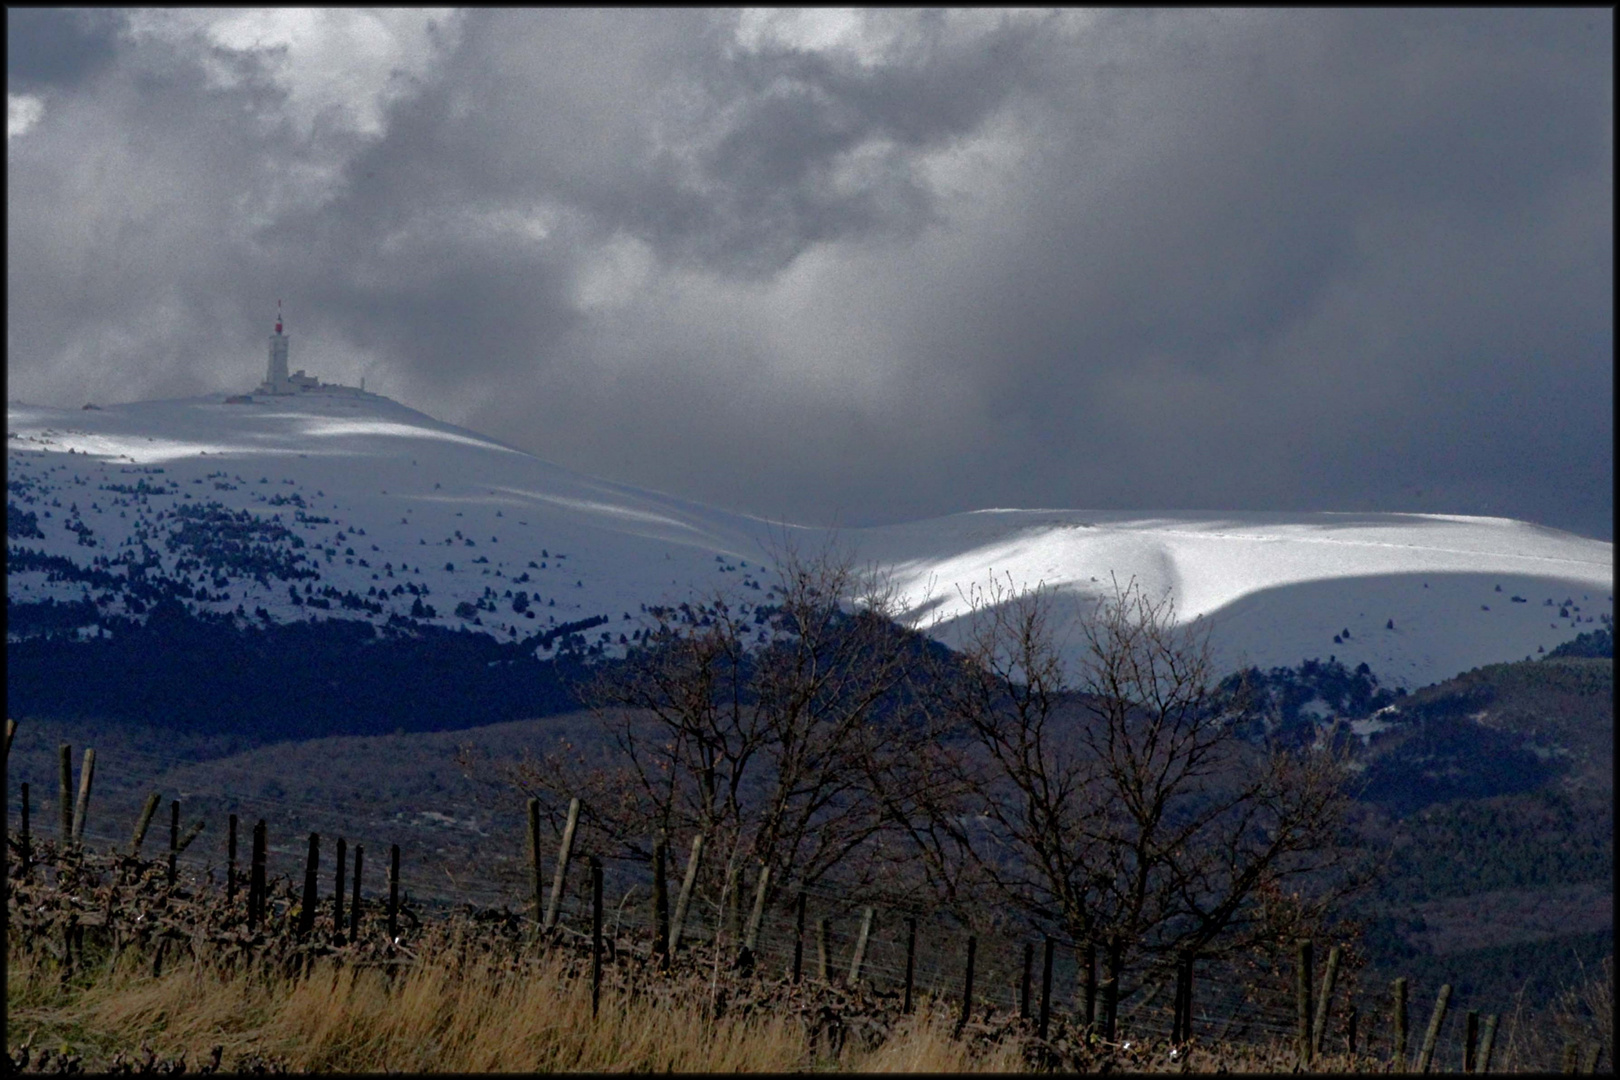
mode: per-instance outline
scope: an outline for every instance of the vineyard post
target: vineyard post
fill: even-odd
[[[1428,1073],[1441,1030],[1445,1018],[1452,989],[1451,984],[1444,984],[1440,989],[1436,1002],[1425,1036],[1418,1065],[1418,1073]]]
[[[1468,1010],[1465,1015],[1465,1029],[1462,1071],[1466,1073],[1474,1072],[1475,1054],[1478,1037],[1479,1021],[1480,1013],[1476,1010]]]
[[[952,1037],[959,1039],[970,1017],[976,952],[976,936],[970,935],[967,941],[961,1011]]]
[[[670,931],[670,953],[672,957],[678,950],[690,901],[693,891],[704,844],[704,837],[700,834],[695,836],[679,895],[678,895]]]
[[[721,896],[722,926],[728,942],[738,942],[741,938],[741,907],[739,897],[742,874],[735,848],[732,857],[728,860]],[[717,928],[717,943],[720,932]]]
[[[1083,1012],[1085,1024],[1089,1032],[1096,1019],[1097,978],[1096,947],[1094,942],[1088,940],[1083,951],[1084,982],[1083,987]]]
[[[653,955],[660,969],[669,967],[670,913],[667,874],[667,836],[661,829],[655,839],[653,857],[653,896],[654,918]]]
[[[1193,962],[1191,952],[1183,950],[1177,957],[1175,994],[1173,1001],[1172,1042],[1181,1042],[1191,1039],[1191,1014],[1192,974]]]
[[[1353,1058],[1357,1048],[1358,1022],[1359,1009],[1353,1003],[1348,1010],[1347,1021],[1347,1051]]]
[[[1174,986],[1171,1003],[1172,1018],[1170,1040],[1172,1044],[1179,1043],[1185,1039],[1182,1033],[1182,1002],[1184,990],[1183,980],[1184,974],[1183,954],[1178,952],[1174,967]]]
[[[1489,1073],[1498,1017],[1497,1013],[1486,1016],[1476,1060],[1476,1073]]]
[[[1189,951],[1186,958],[1185,990],[1183,1000],[1183,1033],[1185,1038],[1191,1040],[1193,1036],[1192,1025],[1194,1014],[1193,1006],[1195,982],[1195,965],[1198,954],[1194,951]]]
[[[298,939],[304,939],[313,928],[318,897],[319,834],[312,832],[309,836],[302,901],[297,929]]]
[[[556,924],[568,866],[571,855],[579,814],[580,803],[578,797],[571,799],[563,835],[559,849],[558,860],[550,896],[543,923],[543,929],[550,929]]]
[[[1312,1060],[1311,1025],[1312,1017],[1311,986],[1312,978],[1312,943],[1306,939],[1299,939],[1296,944],[1296,1049],[1299,1060],[1308,1066]]]
[[[196,838],[205,829],[205,819],[197,819],[190,825],[185,833],[180,836],[176,848],[176,855],[183,853]]]
[[[830,981],[829,954],[830,923],[827,917],[818,918],[817,929],[818,967],[817,974],[820,981],[825,984]]]
[[[23,880],[27,880],[30,868],[31,856],[30,825],[30,790],[28,782],[22,782],[21,787],[21,872]]]
[[[1051,997],[1053,978],[1055,942],[1051,936],[1044,937],[1042,977],[1041,1000],[1038,1032],[1041,1039],[1047,1038],[1049,1028]]]
[[[335,855],[335,881],[333,931],[336,944],[344,944],[344,897],[346,882],[347,856],[346,841],[343,837],[339,837],[336,844]]]
[[[599,1008],[602,961],[603,881],[603,868],[597,857],[593,855],[589,860],[592,888],[592,953],[591,976],[591,1003],[593,1020],[597,1017]]]
[[[357,844],[354,851],[354,864],[351,901],[349,915],[349,939],[357,942],[360,920],[361,898],[361,881],[363,854],[363,845]]]
[[[1122,944],[1122,940],[1117,933],[1108,937],[1108,944],[1105,977],[1103,992],[1105,1038],[1111,1041],[1116,1038]]]
[[[1393,1066],[1398,1071],[1405,1071],[1407,1063],[1408,1029],[1408,984],[1406,978],[1396,978],[1393,983],[1394,1000],[1393,1005],[1394,1047],[1393,1056]]]
[[[849,972],[848,985],[852,988],[858,984],[864,962],[870,932],[875,914],[875,909],[869,906],[864,909],[861,927],[859,931]]]
[[[61,743],[59,747],[59,800],[60,846],[65,851],[70,844],[72,829],[72,806],[71,789],[72,785],[71,744]]]
[[[1031,977],[1034,947],[1033,943],[1025,941],[1023,952],[1022,975],[1020,986],[1019,1005],[1021,1019],[1026,1020],[1032,1018],[1032,1012],[1030,996],[1031,986]]]
[[[168,886],[173,887],[176,881],[176,872],[179,843],[179,833],[180,805],[177,799],[170,802],[171,809],[170,834],[168,854],[167,876]]]
[[[249,879],[248,924],[250,929],[255,927],[265,918],[266,896],[266,850],[267,842],[265,819],[259,819],[253,830],[253,835]]]
[[[769,866],[762,866],[759,874],[754,901],[743,937],[742,960],[746,971],[752,971],[756,952],[759,932],[762,923],[771,870]]]
[[[1335,944],[1330,950],[1322,982],[1320,998],[1316,1004],[1315,1020],[1312,1035],[1312,1049],[1314,1054],[1322,1052],[1331,1001],[1341,956],[1341,947]]]
[[[226,887],[228,904],[234,905],[237,888],[238,864],[238,816],[232,812],[228,818],[227,855],[227,870]]]
[[[160,792],[154,791],[149,794],[143,807],[132,835],[131,848],[131,854],[138,856],[151,822],[161,802]]]
[[[908,1015],[912,1010],[913,998],[917,919],[913,917],[907,917],[907,942],[903,1012]]]
[[[542,865],[540,835],[539,802],[538,798],[530,798],[527,803],[528,821],[528,836],[531,859],[532,885],[536,926],[541,926],[544,913]]]
[[[80,781],[73,821],[73,842],[76,847],[81,846],[83,838],[92,786],[95,764],[95,752],[93,748],[85,748],[80,775]]]
[[[807,903],[807,894],[801,889],[798,894],[796,904],[795,941],[791,979],[792,983],[797,985],[801,978],[802,971],[804,928]]]
[[[390,862],[388,879],[389,895],[387,909],[387,928],[390,941],[396,940],[398,936],[398,907],[400,850],[397,843],[390,846]]]

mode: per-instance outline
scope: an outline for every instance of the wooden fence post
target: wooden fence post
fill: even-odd
[[[167,877],[168,884],[171,888],[176,882],[178,848],[179,848],[179,830],[180,808],[178,800],[172,800],[170,804],[171,808],[170,833],[168,854]]]
[[[1418,1069],[1419,1073],[1428,1073],[1439,1036],[1446,1014],[1452,988],[1450,984],[1444,984],[1440,989],[1420,1054]]]
[[[314,927],[315,912],[318,902],[319,834],[312,832],[309,836],[303,893],[299,920],[297,926],[297,936],[303,940]]]
[[[734,847],[732,855],[727,864],[721,895],[721,927],[729,943],[738,943],[741,939],[741,919],[739,893],[742,875],[737,856],[737,851]],[[721,934],[717,930],[716,941],[717,946]]]
[[[905,1014],[911,1013],[913,1005],[914,973],[916,945],[916,938],[917,920],[913,917],[907,917],[907,943],[903,1008]]]
[[[65,851],[71,843],[72,829],[72,755],[71,744],[61,743],[59,747],[59,820],[60,828],[59,839],[60,847]]]
[[[250,929],[257,927],[266,916],[266,822],[260,818],[253,830],[252,847],[249,881],[248,924]]]
[[[227,855],[227,871],[226,888],[228,904],[233,905],[237,891],[238,871],[238,816],[232,812],[228,818]]]
[[[363,846],[357,843],[354,851],[352,893],[349,914],[349,939],[357,942],[360,922],[361,898],[361,880],[363,857]]]
[[[161,801],[161,796],[159,792],[154,791],[149,794],[143,807],[132,835],[131,848],[131,856],[138,856],[151,822]]]
[[[1089,1031],[1096,1020],[1097,980],[1096,949],[1094,941],[1087,940],[1083,952],[1084,981],[1083,986],[1083,1012],[1085,1025]]]
[[[1121,971],[1122,941],[1118,934],[1111,934],[1108,940],[1106,975],[1104,986],[1104,1013],[1105,1037],[1112,1042],[1117,1036],[1119,985]]]
[[[1020,986],[1019,1003],[1020,1019],[1027,1020],[1032,1019],[1031,986],[1031,980],[1034,948],[1033,943],[1025,941],[1023,951],[1022,974]]]
[[[795,942],[791,978],[792,983],[796,985],[800,982],[802,971],[804,929],[807,903],[807,894],[801,889],[798,894],[796,904]]]
[[[1191,1039],[1191,1008],[1193,959],[1191,952],[1184,950],[1178,954],[1176,965],[1176,987],[1173,1003],[1172,1042],[1182,1042]]]
[[[593,854],[589,861],[592,885],[592,955],[591,978],[592,982],[591,1001],[593,1021],[597,1016],[599,1007],[602,959],[603,881],[603,870],[600,862]]]
[[[80,781],[73,821],[73,842],[76,848],[82,844],[92,786],[95,764],[95,752],[93,748],[87,748],[84,752],[80,775]]]
[[[1299,939],[1296,944],[1296,1047],[1299,1060],[1308,1066],[1312,1060],[1311,1024],[1312,1018],[1311,986],[1312,980],[1312,943],[1306,939]]]
[[[1322,1052],[1333,990],[1341,957],[1341,946],[1331,946],[1323,978],[1320,998],[1316,1004],[1315,1020],[1312,1035],[1312,1054]]]
[[[390,846],[390,861],[388,881],[389,893],[387,909],[387,928],[390,942],[398,939],[398,909],[400,853],[399,845],[397,843]]]
[[[667,873],[667,837],[661,829],[655,840],[653,856],[653,886],[654,932],[652,953],[660,968],[667,968],[669,963],[670,914]]]
[[[544,913],[542,862],[540,839],[539,801],[536,797],[527,801],[529,844],[531,856],[532,886],[536,927],[542,924]]]
[[[572,798],[570,802],[564,833],[560,844],[557,867],[554,876],[553,884],[542,927],[548,930],[555,926],[558,917],[561,899],[577,826],[580,803],[578,798]]]
[[[333,932],[335,943],[339,945],[344,944],[344,906],[347,862],[346,839],[339,837],[336,844],[335,857],[335,879]]]
[[[1038,1034],[1041,1039],[1046,1039],[1048,1034],[1050,1018],[1051,992],[1053,979],[1055,942],[1051,936],[1045,936],[1043,950],[1042,985]]]
[[[1489,1073],[1498,1018],[1498,1014],[1491,1014],[1486,1017],[1481,1036],[1479,1049],[1477,1053],[1476,1068],[1477,1073]]]
[[[1477,1010],[1468,1010],[1465,1015],[1465,1030],[1462,1069],[1463,1073],[1470,1073],[1474,1070],[1480,1015]]]
[[[1174,964],[1174,986],[1172,994],[1171,1006],[1172,1018],[1170,1040],[1172,1044],[1181,1043],[1183,1039],[1181,1028],[1182,1020],[1183,977],[1184,973],[1183,955],[1178,952]]]
[[[31,858],[30,815],[30,789],[27,781],[20,784],[21,792],[21,872],[23,880],[28,880]]]
[[[757,884],[755,897],[743,938],[743,952],[746,957],[746,964],[751,970],[757,947],[758,937],[763,918],[771,871],[770,866],[762,866]]]
[[[1406,978],[1396,978],[1393,983],[1393,1017],[1394,1039],[1393,1066],[1396,1071],[1405,1072],[1407,1065],[1408,1031],[1408,983]]]
[[[856,986],[860,978],[868,943],[869,936],[875,914],[875,909],[869,906],[864,909],[862,921],[850,967],[848,981],[850,987]]]
[[[818,938],[817,942],[818,950],[818,978],[824,984],[830,981],[829,953],[830,949],[830,926],[828,917],[821,917],[817,922]]]
[[[1357,1050],[1358,1022],[1359,1011],[1358,1006],[1352,1004],[1348,1010],[1347,1019],[1347,1053],[1353,1057]]]
[[[960,1037],[970,1017],[971,1009],[976,949],[976,937],[971,935],[967,938],[967,945],[961,1009],[960,1015],[953,1034],[956,1039]]]
[[[197,819],[190,825],[185,833],[180,836],[176,848],[176,855],[183,853],[204,829],[206,824],[204,819]]]
[[[704,838],[700,833],[694,839],[680,892],[678,896],[670,930],[670,953],[672,958],[678,950],[698,871],[704,844]]]

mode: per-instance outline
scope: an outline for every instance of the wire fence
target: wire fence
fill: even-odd
[[[407,898],[428,911],[466,907],[512,911],[539,920],[527,819],[509,811],[461,821],[442,811],[399,812],[388,818],[263,793],[264,776],[245,769],[214,769],[205,791],[165,790],[165,780],[196,760],[131,749],[99,764],[82,826],[82,842],[92,850],[129,850],[144,797],[153,790],[180,804],[179,834],[201,819],[205,829],[175,860],[180,873],[223,890],[228,859],[228,816],[237,815],[238,872],[245,876],[252,828],[258,819],[267,822],[267,876],[302,881],[311,832],[322,837],[322,900],[331,904],[336,872],[330,854],[340,836],[351,853],[365,849],[363,891],[371,897],[384,890],[389,847],[401,846],[400,888]],[[854,975],[874,994],[901,995],[909,980],[914,994],[960,1002],[967,977],[969,931],[946,912],[866,907],[831,887],[783,893],[761,911],[751,954],[759,976],[847,981]],[[972,1008],[974,1016],[1049,1013],[1056,1020],[1102,1022],[1106,1003],[1106,950],[1054,940],[1049,988],[1045,974],[1046,940],[1027,934],[981,932],[975,936]],[[1217,961],[1194,961],[1187,1017],[1191,1035],[1234,1045],[1296,1041],[1301,1030],[1297,971],[1282,969],[1257,975]],[[1353,981],[1327,987],[1315,971],[1309,981],[1309,1024],[1321,1028],[1320,1050],[1392,1057],[1398,1041],[1392,988],[1352,991]],[[658,924],[650,861],[597,854],[603,868],[604,922],[609,937],[650,952]],[[1139,973],[1115,1003],[1116,1039],[1164,1040],[1176,1033],[1181,992],[1173,967]],[[730,899],[702,893],[688,906],[681,942],[737,948],[751,918],[754,883],[743,876]],[[25,789],[32,840],[58,839],[62,827],[60,780],[43,775],[37,757],[18,780],[8,766],[7,831],[21,835]],[[1453,998],[1447,1004],[1431,1050],[1435,1068],[1457,1069],[1474,1053],[1469,1013],[1499,1015],[1505,1025],[1514,1003]],[[565,875],[556,920],[566,932],[589,933],[592,911],[591,876],[576,856]],[[1420,975],[1407,981],[1406,1056],[1418,1056],[1442,988]],[[561,856],[555,837],[543,837],[539,879],[547,897]],[[142,849],[168,851],[172,809],[153,818]],[[1511,1068],[1555,1068],[1547,1050],[1520,1046]],[[683,871],[679,857],[670,863],[670,907]],[[1315,1022],[1326,990],[1325,1023]],[[1505,1035],[1498,1035],[1497,1054],[1504,1055]]]

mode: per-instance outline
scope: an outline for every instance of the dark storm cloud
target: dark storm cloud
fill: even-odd
[[[266,296],[287,295],[298,363],[326,376],[369,376],[384,392],[575,467],[758,513],[857,524],[995,505],[1420,510],[1507,515],[1612,536],[1612,15],[1607,11],[1115,11],[1044,16],[873,11],[853,34],[830,11],[763,32],[733,11],[481,11],[441,24],[399,62],[373,132],[331,104],[365,95],[346,86],[307,102],[330,63],[289,50],[225,48],[204,33],[124,34],[108,63],[105,27],[48,60],[10,54],[10,88],[41,95],[43,119],[10,143],[10,376],[25,397],[137,397],[225,388],[258,377]]]
[[[7,8],[7,66],[8,88],[14,91],[25,91],[43,86],[70,85],[89,77],[112,62],[116,56],[118,37],[124,21],[120,12],[109,10],[87,9]]]

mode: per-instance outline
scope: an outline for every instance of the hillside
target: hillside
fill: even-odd
[[[763,521],[575,474],[484,436],[445,424],[374,394],[261,399],[245,405],[204,398],[67,410],[8,405],[8,599],[12,608],[11,641],[53,627],[90,637],[124,633],[160,600],[262,626],[342,617],[411,633],[426,626],[472,630],[548,658],[562,651],[614,653],[641,633],[644,606],[676,605],[724,588],[755,604],[769,599],[771,555],[785,543],[813,552],[834,542],[893,581],[907,621],[951,642],[974,595],[992,578],[1056,589],[1073,619],[1116,579],[1174,593],[1182,617],[1209,616],[1220,656],[1230,667],[1293,665],[1308,657],[1369,664],[1387,686],[1418,688],[1466,669],[1536,654],[1612,619],[1612,544],[1505,519],[1437,515],[991,510],[842,533]]]

